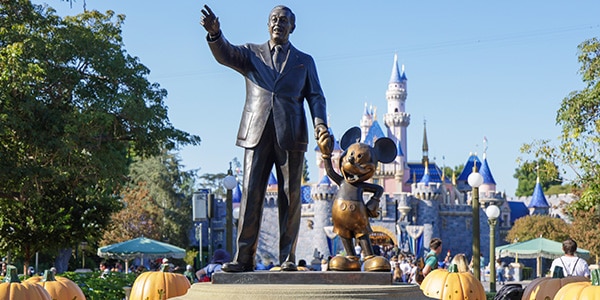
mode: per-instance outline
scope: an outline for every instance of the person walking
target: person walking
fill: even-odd
[[[561,267],[565,276],[581,276],[590,277],[589,267],[587,262],[583,259],[575,255],[577,250],[577,243],[573,239],[569,238],[562,243],[562,248],[564,255],[558,258],[554,259],[550,269],[553,276],[556,267]]]
[[[297,271],[295,252],[301,218],[301,186],[303,171],[304,157],[308,144],[307,121],[305,116],[304,101],[308,104],[315,132],[315,139],[328,132],[327,124],[326,101],[319,81],[315,64],[313,58],[295,48],[289,41],[289,36],[296,27],[295,16],[291,9],[282,5],[274,7],[270,12],[267,24],[270,37],[268,42],[261,44],[232,45],[225,38],[220,26],[219,19],[206,4],[202,10],[201,24],[208,33],[206,38],[210,49],[217,62],[231,68],[244,76],[246,83],[246,99],[242,114],[236,145],[244,148],[244,170],[243,185],[238,226],[237,247],[233,262],[223,265],[223,272],[248,272],[253,271],[266,188],[273,165],[277,173],[279,216],[279,260],[282,271]]]
[[[437,256],[442,252],[442,240],[438,238],[433,238],[430,242],[430,251],[427,255],[425,261],[425,265],[422,271],[424,277],[425,277],[433,270],[438,268],[438,260]]]
[[[505,282],[505,266],[501,259],[497,257],[495,266],[496,270],[496,277],[497,275],[496,281],[499,283],[497,284],[503,285]]]

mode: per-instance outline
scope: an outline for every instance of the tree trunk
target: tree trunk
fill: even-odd
[[[60,250],[55,260],[55,267],[57,270],[58,274],[66,272],[68,269],[68,264],[70,259],[72,255],[72,248],[65,248]]]

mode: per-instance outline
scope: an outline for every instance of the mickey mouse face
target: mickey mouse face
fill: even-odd
[[[371,149],[368,145],[361,143],[355,143],[350,145],[343,155],[340,168],[342,174],[345,180],[350,183],[364,182],[372,177],[376,169],[377,163],[374,159]]]

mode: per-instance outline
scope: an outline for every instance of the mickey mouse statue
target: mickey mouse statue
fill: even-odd
[[[361,132],[359,127],[352,127],[341,137],[340,146],[344,151],[340,158],[339,167],[341,175],[334,171],[331,156],[334,138],[329,138],[330,133],[320,134],[318,141],[318,145],[322,153],[327,174],[332,180],[338,184],[339,189],[332,206],[332,216],[334,232],[340,237],[347,256],[336,256],[330,260],[328,269],[336,271],[361,271],[361,264],[354,247],[354,238],[365,253],[363,269],[367,271],[390,271],[391,267],[389,262],[386,258],[374,255],[369,235],[372,231],[369,222],[369,217],[379,217],[379,201],[384,189],[378,185],[366,182],[375,174],[378,162],[387,163],[391,162],[395,159],[397,151],[395,143],[389,138],[378,138],[373,147],[360,142]],[[373,194],[365,204],[363,197],[364,192]]]

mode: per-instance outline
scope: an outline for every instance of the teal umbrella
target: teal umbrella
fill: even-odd
[[[496,253],[497,257],[512,257],[525,259],[538,258],[538,257],[552,259],[558,258],[564,254],[562,247],[562,242],[558,242],[540,237],[532,240],[505,245],[496,247]],[[587,259],[590,257],[590,251],[579,248],[577,250],[577,256]]]
[[[98,249],[97,254],[98,256],[106,258],[116,258],[125,260],[126,264],[126,269],[128,269],[128,260],[140,257],[142,258],[147,257],[160,257],[185,258],[185,249],[180,248],[170,244],[143,237],[138,238],[115,244],[105,246]]]
[[[532,240],[505,245],[496,247],[495,251],[497,257],[515,257],[517,263],[519,258],[526,259],[531,259],[535,258],[537,261],[537,273],[538,277],[542,277],[541,270],[541,258],[555,259],[565,254],[562,249],[562,242],[558,242],[540,237]],[[590,252],[584,249],[578,248],[575,255],[587,260],[590,256]]]

